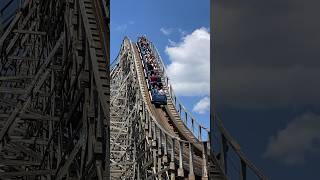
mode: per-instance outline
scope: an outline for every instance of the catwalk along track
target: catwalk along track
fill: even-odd
[[[4,14],[7,23],[2,22],[2,30],[0,36],[0,179],[42,180],[65,179],[109,179],[109,125],[110,80],[109,63],[109,15],[108,4],[103,0],[1,0],[2,6],[1,12],[9,12]]]
[[[111,174],[111,179],[203,179],[246,179],[247,166],[257,179],[267,179],[244,155],[241,150],[239,145],[234,141],[224,128],[220,120],[216,118],[217,129],[214,134],[210,133],[209,129],[201,125],[183,105],[175,95],[166,72],[165,67],[157,50],[153,44],[143,36],[138,38],[138,43],[133,43],[127,36],[123,42],[117,59],[111,67],[111,104],[110,108],[111,118],[110,128]],[[164,105],[159,105],[154,94],[153,82],[150,81],[150,71],[147,60],[151,55],[154,60],[153,68],[157,70],[158,82],[160,87],[165,93],[165,97],[159,102]],[[239,169],[236,175],[232,174],[228,171],[229,167],[227,163],[230,158],[226,155],[231,152],[232,150],[239,161]],[[209,137],[212,138],[218,134],[220,138],[214,143],[209,144]],[[145,41],[145,45],[141,46],[141,41]],[[230,147],[229,153],[227,148]],[[151,74],[155,74],[152,70]]]

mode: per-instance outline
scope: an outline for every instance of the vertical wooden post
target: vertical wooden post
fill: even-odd
[[[156,126],[155,122],[152,122],[152,144],[153,160],[153,168],[155,175],[157,172],[157,154],[156,150],[157,152],[156,146],[157,142],[156,131]]]
[[[152,122],[153,126],[152,129],[153,127],[152,140],[152,146],[155,147],[156,147],[157,143],[156,128],[156,123],[154,122]]]
[[[152,137],[152,123],[149,115],[147,116],[149,127],[148,135],[149,141]]]
[[[170,168],[171,174],[170,172],[171,178],[171,180],[175,180],[175,162],[174,164],[175,159],[174,155],[176,154],[174,153],[175,147],[175,140],[176,139],[172,138],[172,146],[171,153],[170,164]]]
[[[183,161],[183,142],[181,141],[179,141],[179,164],[178,173],[178,177],[184,177]]]
[[[191,121],[192,131],[195,135],[194,128],[194,119],[192,118]]]
[[[194,170],[193,163],[193,148],[191,143],[189,143],[189,178],[188,176],[189,180],[195,180]]]
[[[187,112],[185,112],[185,123],[188,128],[187,120],[188,116],[187,117]]]
[[[165,140],[164,145],[164,152],[163,161],[165,164],[168,163],[168,152],[167,145],[168,141],[166,133],[164,133],[164,142]]]
[[[161,158],[158,154],[158,159],[157,157],[158,161],[158,171],[159,173],[162,169],[161,160]],[[158,175],[158,180],[161,180],[162,178],[162,176],[160,172]]]
[[[199,126],[198,137],[199,141],[202,141],[202,131],[201,133],[202,129],[200,124]]]
[[[158,161],[158,172],[160,172],[162,169],[162,163],[161,165],[162,161],[162,155],[161,157],[162,153],[162,132],[160,128],[158,128],[159,132],[159,135],[157,136],[158,138],[158,145],[157,143],[158,149],[158,153],[157,157]],[[162,177],[160,173],[158,174],[158,178],[159,180],[163,178]]]
[[[157,172],[157,161],[156,148],[154,147],[152,147],[153,157],[153,171],[155,172],[152,172],[156,174]]]
[[[203,148],[203,152],[202,150],[203,156],[203,161],[202,176],[202,180],[208,180],[208,167],[207,152],[207,142],[203,142],[202,144]]]
[[[158,144],[158,155],[161,156],[162,154],[162,130],[159,128]]]

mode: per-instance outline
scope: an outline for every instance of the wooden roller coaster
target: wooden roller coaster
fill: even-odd
[[[152,98],[150,90],[150,85],[147,79],[148,74],[142,51],[138,43],[132,43],[130,39],[125,38],[115,64],[112,68],[111,77],[111,156],[111,175],[112,179],[174,179],[178,178],[195,179],[232,179],[227,170],[227,148],[230,144],[231,149],[235,150],[240,161],[241,172],[237,175],[237,179],[241,178],[246,180],[246,166],[250,167],[258,178],[262,179],[266,179],[252,163],[246,159],[239,147],[223,127],[221,122],[217,118],[219,133],[223,140],[220,144],[224,144],[222,149],[213,151],[213,146],[209,144],[211,134],[207,128],[199,124],[180,102],[174,93],[161,58],[155,46],[148,40],[150,50],[157,59],[157,66],[167,98],[166,105],[158,106],[152,103]]]

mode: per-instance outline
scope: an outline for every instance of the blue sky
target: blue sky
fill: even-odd
[[[132,41],[136,41],[138,36],[144,34],[154,43],[166,65],[169,66],[174,61],[178,63],[185,59],[174,56],[180,52],[184,52],[190,50],[195,44],[195,38],[203,33],[207,32],[209,37],[210,17],[210,11],[209,0],[198,1],[190,0],[177,0],[173,1],[165,0],[160,1],[150,0],[129,1],[127,0],[111,0],[111,24],[111,48],[110,52],[111,62],[117,57],[123,38],[127,35]],[[202,92],[194,96],[192,91],[184,92],[179,91],[179,87],[177,93],[180,94],[181,99],[188,110],[192,112],[195,117],[203,124],[209,128],[209,114],[204,106],[208,105],[207,101],[209,97],[209,72],[201,76],[208,76],[203,80],[203,77],[196,77],[203,81],[203,86],[207,88],[208,92]],[[188,73],[182,72],[179,75],[178,68],[171,66],[168,70],[173,74],[177,75],[176,80],[185,84],[190,85],[189,89],[193,89],[190,81],[182,80],[180,76],[190,76],[194,72],[187,69],[183,69]],[[192,110],[201,99],[205,99],[200,108],[201,113]],[[208,55],[200,58],[204,59],[202,65],[209,65],[209,52]],[[189,44],[189,49],[183,49],[182,44]],[[184,67],[191,67],[188,65],[184,66],[184,63],[180,63],[180,70]],[[189,40],[184,40],[187,35],[189,35]],[[195,71],[194,74],[200,74]],[[194,57],[195,60],[199,57]],[[196,33],[192,35],[196,31],[198,35]]]

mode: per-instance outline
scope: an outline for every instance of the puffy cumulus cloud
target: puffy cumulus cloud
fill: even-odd
[[[203,98],[193,107],[193,111],[194,111],[200,114],[204,114],[209,111],[210,105],[210,99],[209,97],[205,97]]]
[[[167,67],[167,71],[172,83],[173,88],[178,95],[185,96],[198,96],[209,95],[210,85],[210,35],[208,29],[204,28],[199,28],[192,32],[192,33],[182,37],[181,41],[168,47],[166,47],[165,51],[168,55],[171,62]]]
[[[313,113],[306,113],[296,118],[292,121],[283,129],[278,132],[276,136],[272,137],[271,138],[266,150],[263,156],[266,158],[274,159],[278,161],[284,162],[285,164],[292,165],[302,163],[304,162],[307,154],[310,153],[316,153],[320,152],[320,130],[319,132],[320,126],[320,116]]]
[[[161,27],[160,30],[163,34],[168,36],[169,35],[172,33],[173,29],[171,28],[167,28]]]

